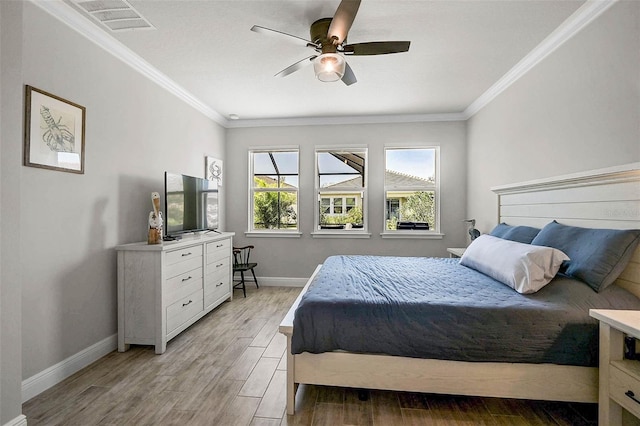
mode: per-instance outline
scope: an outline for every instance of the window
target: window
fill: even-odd
[[[298,149],[289,150],[250,151],[251,178],[250,184],[249,231],[298,231],[298,189],[299,185],[298,166]]]
[[[316,150],[316,165],[317,177],[316,182],[318,206],[317,210],[316,229],[320,231],[358,230],[365,231],[366,227],[365,217],[366,171],[366,148],[357,148],[355,149],[322,149]]]
[[[385,231],[423,231],[439,232],[437,170],[438,148],[385,148]]]

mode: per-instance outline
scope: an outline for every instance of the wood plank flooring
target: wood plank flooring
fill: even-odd
[[[378,391],[359,391],[355,389],[301,385],[296,398],[297,412],[295,416],[287,416],[285,412],[286,340],[277,331],[278,325],[299,292],[300,288],[256,287],[248,286],[246,299],[236,290],[234,301],[225,303],[170,342],[164,355],[155,355],[152,346],[134,346],[125,353],[114,352],[25,403],[22,407],[30,425],[246,425],[257,426],[302,425],[596,425],[598,405]]]

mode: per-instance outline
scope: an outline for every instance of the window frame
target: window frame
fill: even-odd
[[[367,145],[341,145],[339,146],[316,146],[314,150],[315,171],[314,178],[315,185],[314,210],[314,220],[313,231],[311,234],[313,238],[369,238],[370,234],[368,231],[368,181],[369,151]],[[364,156],[364,173],[363,177],[364,183],[362,188],[344,189],[329,189],[320,187],[319,154],[328,152],[345,153],[354,153]],[[353,207],[361,207],[363,218],[362,228],[342,229],[321,229],[320,218],[320,211],[322,198],[330,198],[329,211],[332,216],[344,215],[348,206],[347,199],[352,198],[356,199]],[[339,198],[341,201],[340,207],[344,213],[334,213],[334,200]],[[358,197],[360,197],[360,202],[358,205]]]
[[[384,164],[383,171],[383,189],[382,198],[383,217],[381,237],[385,238],[435,238],[440,239],[445,235],[441,233],[441,193],[440,156],[440,147],[436,145],[385,145],[383,149],[383,160]],[[434,216],[435,223],[431,226],[429,230],[387,230],[387,193],[391,191],[411,191],[415,192],[424,191],[434,191]],[[387,152],[392,150],[434,150],[434,184],[421,187],[411,187],[391,185],[388,184],[386,175],[387,171]],[[402,205],[400,202],[398,208]]]
[[[247,227],[246,236],[259,237],[267,236],[300,237],[301,233],[300,208],[300,151],[299,146],[294,146],[262,147],[248,148],[248,208]],[[291,229],[280,228],[274,229],[262,229],[254,227],[254,204],[256,192],[281,192],[294,193],[296,196],[296,229]],[[286,188],[280,187],[255,188],[255,173],[254,154],[277,153],[281,152],[297,153],[297,160],[296,164],[297,174],[281,174],[285,176],[297,176],[298,182],[297,187]]]

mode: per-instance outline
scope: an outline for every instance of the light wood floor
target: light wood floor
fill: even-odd
[[[134,346],[126,353],[114,352],[25,403],[22,409],[30,425],[251,425],[563,425],[596,425],[598,407],[594,404],[578,404],[376,391],[365,392],[367,401],[359,400],[358,390],[304,385],[298,391],[296,416],[286,416],[285,411],[285,338],[277,332],[278,324],[301,289],[265,287],[259,289],[249,288],[246,300],[237,290],[234,300],[222,305],[169,343],[164,355],[155,355],[152,347]]]

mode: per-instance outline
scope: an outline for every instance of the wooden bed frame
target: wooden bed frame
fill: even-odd
[[[319,265],[281,323],[279,331],[287,336],[287,414],[295,414],[295,392],[299,383],[360,388],[544,400],[587,402],[598,402],[598,368],[543,364],[464,362],[368,354],[358,354],[338,351],[319,354],[304,353],[292,356],[291,343],[294,315],[301,298],[320,269]],[[491,188],[499,197],[499,221],[514,225],[528,225],[540,228],[555,219],[562,223],[576,226],[621,229],[640,228],[640,162],[627,165]],[[640,249],[638,249],[630,263],[616,283],[640,297]]]

